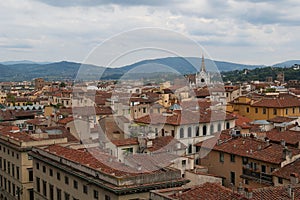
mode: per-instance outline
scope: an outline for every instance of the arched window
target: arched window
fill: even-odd
[[[213,134],[214,130],[214,125],[212,123],[210,126],[210,134]]]
[[[192,130],[190,126],[188,129],[188,137],[192,137]]]
[[[192,153],[192,149],[193,145],[191,144],[189,144],[188,149],[188,153],[191,154]]]
[[[184,129],[182,128],[180,128],[180,138],[184,138]]]
[[[218,123],[218,131],[221,131],[221,123]]]
[[[199,126],[196,126],[195,129],[196,136],[199,136]]]
[[[203,135],[204,136],[208,135],[207,134],[207,128],[205,124],[202,129]]]
[[[226,124],[226,129],[229,129],[230,127],[230,123],[228,121]]]

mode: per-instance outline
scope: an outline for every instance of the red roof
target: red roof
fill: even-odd
[[[253,159],[271,163],[278,164],[279,164],[284,161],[283,154],[285,147],[281,146],[283,145],[275,144],[271,143],[269,144],[263,141],[253,138],[248,137],[244,138],[239,137],[237,138],[233,138],[226,140],[222,140],[221,144],[214,145],[212,148],[214,150],[223,152],[240,156],[251,158]],[[289,149],[294,157],[295,154],[296,155],[300,154],[300,149],[290,147]],[[202,146],[200,147],[205,147],[206,144],[208,148],[211,148],[210,143],[204,142]],[[199,147],[200,144],[195,145]]]
[[[135,122],[139,123],[150,124],[162,124],[179,125],[188,124],[203,123],[207,123],[213,121],[218,121],[235,119],[235,117],[233,116],[220,111],[212,111],[208,110],[208,111],[195,112],[189,111],[177,111],[165,116],[162,114],[153,113],[140,118],[135,120]]]
[[[242,196],[236,193],[233,193],[231,189],[227,188],[224,187],[217,183],[203,183],[205,184],[188,189],[184,191],[180,194],[176,193],[169,196],[174,199],[187,200],[220,200],[237,199],[241,199]]]
[[[252,104],[252,106],[257,107],[262,107],[279,108],[284,108],[295,107],[299,107],[300,105],[300,100],[297,98],[291,95],[282,95],[278,96],[264,97],[263,98],[256,102]]]

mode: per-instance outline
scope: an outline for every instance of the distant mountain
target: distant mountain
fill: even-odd
[[[291,61],[287,61],[273,65],[273,67],[290,67],[296,64],[300,65],[300,60],[289,60]]]
[[[20,61],[8,61],[0,62],[0,64],[7,65],[24,64],[48,64],[52,62],[37,62],[26,60],[22,60]]]
[[[164,74],[160,72],[172,72],[178,74],[190,74],[199,71],[201,64],[201,58],[190,57],[186,58],[176,57],[170,57],[166,58],[161,58],[141,61],[133,64],[117,68],[106,68],[98,66],[77,63],[64,61],[51,63],[41,64],[28,61],[23,61],[26,63],[19,62],[14,64],[0,64],[0,69],[1,73],[0,77],[0,81],[15,81],[32,80],[39,77],[49,80],[90,80],[109,79],[119,79],[125,75],[137,78],[139,78],[146,73],[150,73],[155,74],[155,76]],[[267,67],[263,65],[249,65],[219,61],[214,61],[207,59],[205,61],[206,67],[208,71],[219,71],[224,72],[247,69],[249,70],[257,68]],[[287,61],[285,65],[292,63],[291,65],[295,64],[295,61]],[[283,66],[281,62],[278,66]]]

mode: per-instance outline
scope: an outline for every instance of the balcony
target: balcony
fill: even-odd
[[[243,168],[243,175],[242,173],[241,177],[247,179],[251,179],[261,183],[270,184],[272,185],[272,175],[267,174],[265,173],[253,171],[252,169]]]

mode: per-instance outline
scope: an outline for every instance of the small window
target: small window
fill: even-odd
[[[266,114],[266,108],[263,108],[262,114]]]
[[[49,169],[49,174],[52,178],[53,174],[53,170],[51,169]]]
[[[190,126],[188,129],[188,136],[189,138],[192,137],[192,130]]]
[[[111,200],[110,196],[106,195],[105,196],[105,200]]]
[[[94,190],[94,196],[93,194],[94,198],[94,199],[98,199],[99,196],[98,191]]]
[[[182,128],[180,128],[180,138],[184,138],[184,129]]]
[[[230,160],[231,162],[235,162],[235,155],[233,154],[230,155]]]
[[[46,173],[46,166],[43,166],[43,172]]]
[[[69,179],[66,175],[65,178],[65,184],[69,184]]]
[[[249,113],[250,110],[248,106],[246,109],[247,114],[248,113]]]
[[[258,108],[255,108],[255,113],[258,113]]]
[[[262,173],[266,173],[266,166],[265,165],[261,165],[261,171]]]
[[[279,184],[283,184],[283,179],[280,177],[278,177],[278,182]]]
[[[39,170],[39,163],[36,163],[36,169]]]
[[[277,115],[277,109],[275,107],[273,110],[273,115]]]
[[[87,185],[83,185],[83,192],[84,194],[88,194],[88,189]]]
[[[225,153],[221,152],[219,154],[219,160],[220,162],[224,162],[224,154]]]
[[[60,178],[60,174],[61,173],[57,172],[57,180],[58,180],[62,179]]]
[[[73,182],[73,185],[74,189],[78,189],[78,183],[75,179]]]

